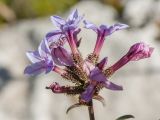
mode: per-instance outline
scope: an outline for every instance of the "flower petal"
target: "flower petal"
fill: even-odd
[[[105,81],[107,82],[102,83],[103,86],[108,89],[113,90],[123,90],[123,87],[115,84],[109,81]]]
[[[78,10],[76,9],[74,10],[73,10],[71,14],[68,16],[67,21],[72,20],[74,20],[78,18]]]
[[[155,48],[149,47],[150,46],[142,42],[141,43],[137,43],[132,46],[131,47],[128,53],[127,52],[127,57],[132,61],[136,61],[142,59],[150,57],[154,49]]]
[[[62,18],[59,16],[51,16],[51,22],[52,20],[53,24],[55,24],[55,26],[59,28],[60,27],[66,23],[66,21]]]
[[[46,39],[43,39],[40,44],[38,48],[39,53],[42,58],[48,58],[48,54],[50,54],[50,50],[48,45]]]
[[[78,34],[80,33],[81,29],[80,28],[76,30],[75,30],[73,34],[73,37],[78,48],[80,44],[81,42],[81,40],[82,39],[78,40]]]
[[[97,66],[96,68],[91,71],[90,74],[89,78],[92,80],[94,80],[98,82],[103,82],[107,81],[106,77],[105,76],[102,72]]]
[[[52,70],[53,66],[50,66],[46,65],[45,61],[41,61],[30,65],[25,68],[24,73],[25,74],[33,75],[37,75],[41,73],[46,71],[46,73],[50,72]]]
[[[41,58],[38,51],[35,51],[31,52],[33,51],[28,51],[26,54],[29,60],[33,63],[40,62],[41,60]]]
[[[155,48],[149,47],[150,46],[142,42],[139,43],[137,43],[132,46],[131,47],[126,55],[123,56],[120,60],[110,67],[112,70],[114,72],[119,69],[130,61],[137,61],[141,59],[148,58],[150,57],[154,49]]]
[[[52,31],[48,33],[47,33],[46,37],[45,37],[48,42],[54,41],[55,40],[54,37],[58,35],[61,35],[62,33],[62,31],[60,30],[55,30],[53,31]]]
[[[67,50],[62,47],[58,47],[53,49],[52,50],[52,57],[56,64],[61,65],[69,66],[73,65],[73,63],[71,55]]]
[[[83,18],[83,16],[81,16],[78,14],[78,10],[76,8],[69,16],[67,19],[67,24],[69,25],[73,24],[74,28],[77,28],[78,26],[78,25]]]
[[[96,66],[101,70],[103,70],[103,69],[106,65],[108,61],[108,58],[106,57],[102,59]]]
[[[98,32],[98,27],[94,24],[88,21],[84,20],[83,23],[85,24],[85,28],[90,29],[91,29],[96,32]]]
[[[103,30],[108,31],[109,27],[110,26],[104,25],[102,23],[102,26],[101,24],[99,28],[101,32],[105,31]]]
[[[46,40],[47,40],[49,48],[55,48],[59,46],[62,46],[66,43],[67,39],[65,35],[61,33],[63,32],[59,30],[57,30],[55,31],[49,32],[46,36]]]
[[[95,81],[99,83],[100,84],[101,84],[108,89],[113,90],[122,90],[122,86],[117,85],[107,80],[107,78],[105,76],[102,72],[102,71],[97,68],[95,68],[95,69],[91,71],[90,76],[91,81]]]
[[[114,24],[114,25],[109,27],[106,33],[108,35],[109,35],[116,31],[124,29],[129,27],[129,26],[125,24],[117,23],[118,24]]]
[[[81,100],[86,101],[84,102],[88,102],[92,99],[94,92],[95,86],[91,84],[89,85],[88,86],[84,92],[80,95]]]

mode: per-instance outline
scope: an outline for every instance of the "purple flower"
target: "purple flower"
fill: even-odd
[[[24,73],[26,74],[35,75],[39,74],[43,72],[47,73],[51,71],[54,67],[55,66],[53,60],[52,62],[52,58],[50,54],[50,49],[49,49],[47,44],[45,40],[42,40],[42,41],[38,49],[38,51],[32,51],[34,52],[30,51],[26,53],[26,54],[29,59],[33,64],[30,65],[25,68]]]
[[[115,24],[111,26],[103,25],[101,25],[98,27],[94,24],[90,22],[85,20],[84,22],[85,26],[85,28],[90,29],[91,29],[97,33],[98,34],[97,37],[96,45],[95,46],[94,51],[93,53],[97,55],[99,55],[99,53],[103,45],[105,38],[105,37],[110,35],[116,31],[124,29],[129,27],[128,25],[119,23]]]
[[[80,97],[82,101],[89,102],[92,98],[96,90],[97,85],[98,86],[102,86],[108,89],[113,90],[123,90],[122,86],[117,85],[107,80],[106,76],[103,74],[102,70],[100,70],[100,69],[96,67],[96,68],[91,71],[90,74],[89,79],[90,77],[90,83],[83,93],[82,93]]]
[[[77,9],[75,10],[71,13],[67,19],[68,20],[65,20],[62,18],[58,16],[51,16],[51,19],[52,21],[56,26],[57,27],[63,32],[65,32],[69,30],[75,30],[78,26],[80,22],[83,18],[83,16],[79,16]]]
[[[79,15],[77,10],[74,10],[69,16],[66,20],[58,16],[52,16],[51,19],[58,29],[52,31],[47,33],[45,37],[40,44],[37,51],[31,51],[27,52],[27,56],[32,63],[32,64],[27,66],[24,71],[25,74],[34,75],[39,74],[43,72],[47,73],[53,71],[59,74],[63,78],[70,81],[76,85],[70,86],[62,86],[57,83],[52,84],[46,89],[51,89],[55,93],[64,93],[68,95],[79,95],[79,103],[70,107],[69,110],[77,105],[89,105],[93,98],[100,101],[104,99],[99,95],[100,88],[104,88],[115,91],[123,90],[123,87],[114,83],[109,80],[109,78],[112,74],[130,61],[135,61],[146,58],[150,57],[154,49],[148,45],[144,43],[137,43],[132,46],[129,50],[126,55],[123,56],[120,60],[110,67],[106,69],[106,66],[108,62],[108,58],[106,57],[100,60],[99,59],[99,54],[105,39],[105,37],[110,35],[116,31],[121,30],[128,27],[128,25],[118,23],[111,26],[101,25],[98,27],[92,23],[84,20],[85,28],[91,29],[97,33],[97,38],[95,47],[93,52],[88,55],[87,58],[83,58],[78,48],[81,41],[81,37],[79,40],[78,35],[81,31],[81,30],[78,26],[83,17]],[[66,50],[66,43],[70,44],[69,45],[71,50]]]
[[[80,31],[80,29],[78,29],[78,26],[80,22],[83,18],[84,17],[79,15],[77,10],[74,10],[69,16],[67,19],[68,20],[65,20],[62,18],[58,16],[51,16],[51,18],[52,22],[56,25],[59,30],[55,31],[53,31],[47,34],[46,37],[47,40],[55,38],[56,35],[59,35],[59,39],[55,40],[54,40],[56,44],[60,42],[59,41],[57,42],[60,38],[65,38],[65,40],[67,40],[70,46],[72,51],[74,54],[78,53],[77,47],[79,46],[80,42],[81,41],[77,39],[77,35]]]
[[[132,46],[131,47],[127,53],[126,55],[125,55],[117,62],[112,66],[109,68],[114,72],[126,64],[130,61],[135,61],[140,60],[145,58],[149,58],[151,55],[154,49],[155,48],[149,47],[150,46],[142,42],[139,43],[137,43]]]
[[[94,24],[88,21],[85,20],[83,21],[85,25],[85,28],[90,29],[91,29],[96,32],[99,36],[102,36],[103,34],[103,37],[110,35],[116,31],[124,29],[129,27],[129,26],[125,24],[117,23],[111,26],[103,25],[103,24],[98,27]]]
[[[66,34],[63,34],[61,30],[54,30],[48,33],[47,34],[45,37],[45,38],[48,43],[49,48],[55,48],[61,46],[62,46],[66,43],[67,39],[68,38],[64,35]]]
[[[56,48],[51,49],[53,50],[51,51],[52,57],[53,61],[54,59],[55,64],[62,66],[72,66],[73,65],[73,61],[71,55],[71,53],[61,46],[60,46]]]

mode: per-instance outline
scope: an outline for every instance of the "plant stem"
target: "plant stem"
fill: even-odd
[[[95,120],[94,114],[93,101],[91,100],[89,104],[89,107],[88,108],[90,120]]]

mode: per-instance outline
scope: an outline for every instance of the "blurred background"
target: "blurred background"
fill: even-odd
[[[62,84],[68,84],[68,82],[62,79],[57,74],[53,73],[31,77],[27,76],[23,74],[24,68],[30,63],[24,53],[29,50],[35,50],[46,33],[54,29],[55,27],[51,22],[49,18],[52,15],[56,14],[65,18],[69,13],[72,10],[77,8],[81,14],[85,14],[86,19],[98,25],[102,23],[111,25],[111,24],[119,22],[130,25],[129,29],[117,32],[107,38],[103,47],[100,58],[107,56],[109,59],[108,66],[112,65],[115,62],[127,52],[131,45],[139,41],[143,41],[151,45],[155,50],[151,58],[142,60],[137,62],[131,62],[124,67],[109,79],[118,84],[123,85],[125,91],[119,92],[110,91],[105,89],[99,93],[106,99],[106,105],[104,108],[99,102],[94,101],[95,114],[96,120],[114,120],[118,117],[125,114],[130,114],[134,115],[136,120],[158,120],[160,117],[160,43],[160,0],[57,0],[0,0],[0,120],[78,120],[89,120],[87,108],[83,107],[73,109],[67,116],[65,112],[67,108],[71,105],[77,102],[77,98],[70,96],[53,94],[52,92],[45,89],[45,87],[56,81]],[[82,51],[83,57],[92,52],[95,43],[96,35],[94,32],[84,29],[82,24],[82,31],[78,37],[82,37],[82,43],[79,50]]]

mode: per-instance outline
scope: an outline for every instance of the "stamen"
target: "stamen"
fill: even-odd
[[[79,76],[78,76],[72,72],[70,71],[66,71],[68,72],[62,75],[61,76],[66,79],[72,81],[74,83],[76,83],[76,85],[84,84],[84,81],[79,78]]]
[[[92,53],[88,55],[87,59],[94,64],[97,64],[99,57],[99,56],[93,53]]]
[[[61,37],[55,42],[53,41],[49,46],[50,49],[60,46],[63,46],[67,39],[66,37]]]
[[[83,59],[81,55],[79,54],[72,54],[72,57],[75,64],[79,66],[83,66]]]
[[[105,76],[108,78],[112,76],[114,72],[112,68],[110,67],[108,68],[104,71]]]
[[[67,68],[71,69],[69,70],[71,71],[79,77],[79,79],[83,81],[83,82],[88,80],[88,76],[87,75],[83,70],[84,69],[79,68],[81,67],[72,66]]]

